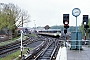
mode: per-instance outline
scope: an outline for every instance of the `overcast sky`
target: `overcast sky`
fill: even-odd
[[[29,16],[30,14],[31,19],[30,20],[32,21],[27,24],[24,26],[33,27],[34,25],[34,19],[35,21],[36,26],[43,26],[47,25],[51,26],[56,25],[63,25],[63,14],[70,14],[70,21],[69,25],[72,26],[76,26],[76,19],[73,15],[72,17],[72,11],[74,8],[78,8],[82,11],[81,12],[80,16],[78,16],[77,20],[78,18],[77,24],[78,26],[81,25],[82,19],[82,15],[88,14],[89,16],[90,14],[90,6],[89,8],[90,4],[90,0],[0,0],[1,3],[12,3],[19,6],[20,8],[25,10],[28,11]]]

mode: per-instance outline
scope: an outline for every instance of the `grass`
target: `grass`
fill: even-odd
[[[16,39],[20,38],[20,35],[19,37],[14,38],[11,40],[18,40]]]
[[[0,43],[0,46],[2,46],[15,42],[20,38],[20,36],[15,38],[14,38],[11,40],[5,41]],[[27,38],[28,37],[24,37],[23,40]]]
[[[19,50],[15,52],[11,54],[10,54],[7,56],[3,58],[0,58],[0,60],[7,60],[5,59],[10,60],[12,60],[16,58],[21,54],[20,50]],[[3,42],[0,43],[0,46],[6,45],[12,43],[16,41],[20,38],[20,36],[16,38],[14,38],[11,40],[10,40]],[[24,49],[23,54],[25,54],[27,50],[27,49],[28,48]],[[38,37],[35,35],[35,34],[30,34],[30,36]],[[28,37],[24,37],[23,40],[27,38]],[[31,50],[34,48],[29,48]],[[18,58],[17,60],[19,60]]]
[[[14,38],[11,40],[5,41],[0,43],[0,46],[6,45],[14,42],[19,38],[20,38],[20,36],[16,38]]]
[[[6,45],[12,43],[16,41],[10,40],[7,41],[3,42],[0,43],[0,46]]]
[[[38,37],[36,35],[36,34],[30,34],[30,36]]]
[[[20,59],[17,57],[21,54],[20,50],[17,50],[17,51],[11,54],[10,54],[7,56],[3,58],[0,58],[0,60],[12,60],[16,58],[18,59],[16,60]],[[27,49],[28,48],[24,49],[23,54],[25,54],[27,50]],[[34,48],[29,48],[31,50]]]
[[[15,42],[20,38],[20,36],[15,38],[14,38],[11,40],[6,41],[2,42],[0,42],[0,46],[2,46]],[[36,34],[30,34],[30,36],[38,37],[36,35]],[[28,37],[26,36],[22,39],[24,40]]]

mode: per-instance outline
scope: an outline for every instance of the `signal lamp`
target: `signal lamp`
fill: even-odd
[[[68,24],[67,20],[66,22],[65,20],[65,24]]]
[[[84,22],[84,25],[86,25],[86,22]]]

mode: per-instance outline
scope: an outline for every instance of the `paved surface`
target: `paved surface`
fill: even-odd
[[[90,60],[90,48],[89,48],[85,46],[81,47],[84,49],[82,51],[76,50],[70,50],[68,47],[67,50],[67,60]]]
[[[60,46],[60,48],[57,55],[56,60],[67,60],[67,54],[66,47],[61,48]]]

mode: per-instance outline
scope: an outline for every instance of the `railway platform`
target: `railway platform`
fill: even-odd
[[[85,46],[82,46],[83,50],[78,51],[80,50],[70,50],[70,48],[67,48],[67,60],[90,60],[90,48]]]
[[[90,60],[90,47],[84,46],[82,46],[82,49],[84,50],[70,50],[70,47],[65,48],[67,47],[61,48],[59,49],[58,54],[56,58],[56,60]]]
[[[56,60],[67,60],[67,51],[66,47],[60,47],[60,48],[57,55]]]

